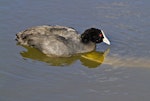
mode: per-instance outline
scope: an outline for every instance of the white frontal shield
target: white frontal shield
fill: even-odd
[[[103,30],[100,31],[102,32],[104,39],[103,37],[103,42],[109,45],[110,45],[110,41],[108,39],[105,35],[103,31]]]

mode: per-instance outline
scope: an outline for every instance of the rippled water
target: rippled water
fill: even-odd
[[[142,0],[91,0],[47,0],[43,1],[39,0],[15,0],[11,1],[5,0],[1,0],[0,3],[0,65],[0,101],[101,101],[113,101],[117,100],[126,101],[148,101],[150,98],[150,79],[149,81],[150,73],[150,33],[149,29],[150,23],[149,19],[150,17],[150,1],[148,0],[140,1]],[[49,58],[35,49],[28,47],[24,47],[17,45],[15,38],[15,34],[20,31],[32,26],[43,25],[43,24],[54,25],[59,25],[70,26],[76,29],[81,33],[87,28],[94,27],[103,29],[111,41],[111,47],[104,44],[97,45],[97,51],[86,54],[79,55],[68,58]]]

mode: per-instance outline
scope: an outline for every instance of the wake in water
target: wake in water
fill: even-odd
[[[107,57],[105,60],[104,64],[108,64],[116,67],[138,67],[142,68],[140,67],[146,68],[150,68],[150,59],[145,58],[141,58],[137,57],[139,58],[133,57],[126,57],[128,58],[124,57],[125,58],[119,57]]]

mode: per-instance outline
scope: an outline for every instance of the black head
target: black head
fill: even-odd
[[[85,31],[81,36],[81,41],[86,44],[87,43],[89,43],[91,41],[95,43],[99,43],[103,42],[103,37],[104,39],[103,32],[100,30],[95,28],[91,28],[86,30]]]

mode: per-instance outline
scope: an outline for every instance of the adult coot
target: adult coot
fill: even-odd
[[[17,40],[19,44],[36,48],[45,54],[49,56],[60,57],[67,57],[75,54],[88,52],[92,51],[96,48],[96,44],[99,43],[104,42],[109,45],[110,45],[110,42],[105,35],[103,31],[95,28],[91,28],[84,31],[83,34],[78,34],[78,32],[74,29],[69,27],[61,26],[54,26],[45,25],[41,26],[38,26],[30,28],[16,34],[16,40]]]

